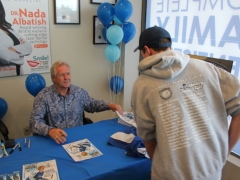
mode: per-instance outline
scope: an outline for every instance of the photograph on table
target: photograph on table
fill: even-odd
[[[67,152],[73,159],[76,162],[81,161],[103,155],[88,139],[85,139],[71,143],[63,145],[62,145],[63,147]]]
[[[34,180],[38,179],[38,180],[42,179],[47,180],[49,179],[54,180],[60,180],[58,172],[57,163],[56,165],[56,160],[48,160],[50,161],[36,162],[38,163],[27,164],[23,165],[22,176],[22,180],[30,180],[34,179]]]

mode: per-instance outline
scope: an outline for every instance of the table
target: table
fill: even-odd
[[[20,142],[23,151],[20,151],[16,148],[14,152],[7,157],[0,158],[0,174],[8,174],[14,171],[20,171],[22,174],[22,165],[27,164],[55,159],[57,164],[59,175],[61,180],[71,180],[75,179],[80,180],[94,179],[101,180],[146,180],[150,179],[151,161],[146,158],[138,158],[125,155],[125,150],[107,144],[109,137],[115,133],[124,130],[127,126],[118,123],[117,119],[105,120],[95,123],[68,129],[65,130],[68,135],[66,144],[86,138],[90,140],[95,147],[99,149],[104,155],[75,163],[62,146],[57,144],[50,138],[39,136],[31,136],[26,138],[31,140],[31,148],[23,147],[24,142],[24,138],[16,139],[15,142]],[[11,149],[7,149],[8,153]]]

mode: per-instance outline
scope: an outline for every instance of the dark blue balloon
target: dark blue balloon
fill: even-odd
[[[3,118],[7,111],[8,110],[8,106],[6,101],[2,98],[0,98],[0,120]]]
[[[118,1],[115,5],[114,10],[116,17],[123,23],[127,21],[131,16],[133,11],[133,8],[131,2],[122,0],[123,1]]]
[[[111,44],[107,39],[107,34],[106,36],[107,32],[107,29],[113,24],[109,24],[108,26],[103,28],[102,31],[102,35],[105,41],[109,44]]]
[[[107,39],[106,34],[107,28],[105,26],[102,30],[102,35],[105,41],[107,42]]]
[[[131,39],[132,40],[135,35],[136,31],[135,25],[134,24],[130,22],[125,22],[127,23],[123,23],[122,27],[124,34],[124,36],[122,40],[124,43],[128,43]]]
[[[117,94],[122,90],[124,86],[124,82],[122,78],[118,76],[113,76],[110,80],[110,89],[116,94]]]
[[[46,87],[46,83],[45,80],[42,75],[36,73],[32,73],[34,74],[31,74],[26,78],[25,85],[28,92],[35,97],[42,89]]]
[[[106,27],[113,21],[114,15],[114,10],[113,6],[109,3],[103,3],[100,5],[99,6],[97,10],[97,15],[101,23]]]

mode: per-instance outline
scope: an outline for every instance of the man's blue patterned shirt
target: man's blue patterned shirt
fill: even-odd
[[[50,86],[45,88],[41,91],[39,93],[35,98],[33,108],[30,119],[29,125],[31,132],[37,134],[41,135],[46,136],[48,135],[48,131],[52,128],[59,128],[64,129],[83,125],[83,112],[85,111],[93,113],[94,112],[98,112],[108,110],[110,110],[108,103],[102,100],[96,100],[89,96],[88,92],[81,88],[70,84],[69,92],[65,98],[58,92],[54,85]]]

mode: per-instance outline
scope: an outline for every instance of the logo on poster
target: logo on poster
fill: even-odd
[[[33,60],[27,60],[28,63],[30,67],[37,67],[39,65],[48,65],[49,58],[48,54],[47,56],[42,55],[44,56],[33,56]]]
[[[46,14],[45,12],[41,12],[38,8],[37,11],[29,11],[25,8],[26,9],[19,9],[19,11],[11,11],[11,15],[14,16],[19,16],[19,18],[14,18],[13,21],[13,26],[14,24],[19,25],[46,25],[46,20],[43,20],[46,18]],[[25,19],[28,18],[30,19]]]

